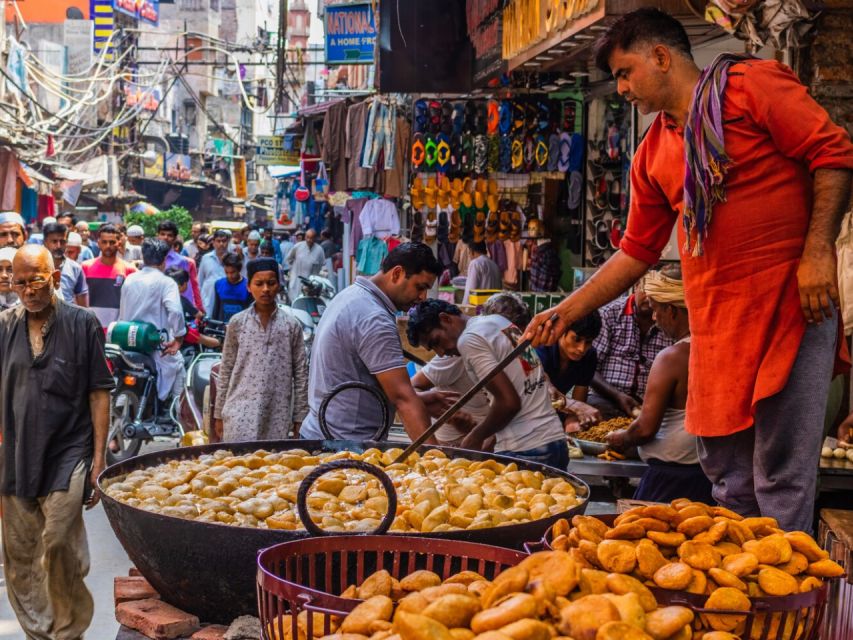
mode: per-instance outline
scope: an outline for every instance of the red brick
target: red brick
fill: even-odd
[[[218,625],[212,625],[204,627],[193,635],[190,640],[222,640],[225,634],[228,630],[228,626]]]
[[[142,575],[138,569],[134,566],[129,569],[128,575],[132,577],[141,577]]]
[[[145,578],[135,576],[127,577],[119,576],[114,579],[114,599],[115,605],[125,602],[137,600],[150,599],[160,599],[160,595],[156,591]]]
[[[188,636],[198,629],[200,621],[197,617],[182,611],[160,600],[151,599],[120,603],[116,608],[116,618],[118,622],[155,640],[170,640],[183,636]]]

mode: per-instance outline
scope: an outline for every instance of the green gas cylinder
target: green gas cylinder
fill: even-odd
[[[127,321],[116,321],[109,324],[106,335],[106,342],[115,344],[124,350],[146,354],[150,354],[161,347],[165,336],[152,324],[147,322]]]

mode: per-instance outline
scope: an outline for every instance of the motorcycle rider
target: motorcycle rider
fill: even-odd
[[[184,384],[184,368],[179,349],[186,331],[179,289],[175,281],[164,274],[166,257],[172,247],[159,238],[148,238],[142,243],[143,269],[129,276],[122,287],[119,320],[126,321],[148,322],[167,333],[167,341],[162,351],[156,351],[151,355],[157,370],[157,391],[161,404],[161,412],[166,410],[169,393],[179,394]]]

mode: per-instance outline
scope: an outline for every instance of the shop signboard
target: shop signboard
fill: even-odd
[[[509,0],[503,11],[503,59],[510,60],[535,45],[559,34],[565,37],[572,35],[579,26],[578,22],[585,16],[602,8],[606,0],[582,0],[575,2],[566,2],[562,0],[543,0],[534,4],[527,0]],[[537,10],[530,10],[535,4]]]
[[[114,15],[113,0],[91,0],[90,7],[90,18],[93,23],[94,29],[94,33],[92,41],[92,46],[93,52],[97,55],[103,54],[105,61],[112,61],[114,53],[114,44],[112,40],[114,25]]]
[[[94,24],[92,20],[80,19],[68,19],[63,24],[63,39],[67,52],[66,71],[69,76],[84,75],[91,67],[93,60],[93,50]]]
[[[113,0],[113,6],[115,10],[152,25],[159,26],[160,0]]]
[[[157,154],[154,162],[149,165],[147,164],[143,164],[143,175],[147,178],[163,178],[165,174],[165,158],[163,154]]]
[[[376,42],[376,29],[374,12],[370,4],[327,6],[325,13],[326,53],[326,64],[330,65],[341,64],[372,64],[374,60],[374,53]]]
[[[191,179],[191,161],[190,156],[185,154],[167,153],[165,161],[166,178],[179,181],[187,181]]]
[[[232,185],[234,197],[242,199],[248,199],[246,160],[242,157],[233,157],[233,169],[231,173],[232,177]]]
[[[254,159],[256,165],[298,165],[300,161],[300,155],[298,149],[289,148],[285,143],[285,136],[280,135],[276,136],[257,136],[256,152]]]

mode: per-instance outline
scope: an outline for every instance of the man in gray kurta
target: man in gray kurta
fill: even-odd
[[[319,273],[325,261],[325,253],[322,247],[316,243],[316,233],[312,228],[306,232],[305,240],[296,244],[289,253],[286,260],[291,266],[289,272],[290,276],[289,287],[289,294],[291,302],[297,298],[301,290],[302,284],[299,278]]]

